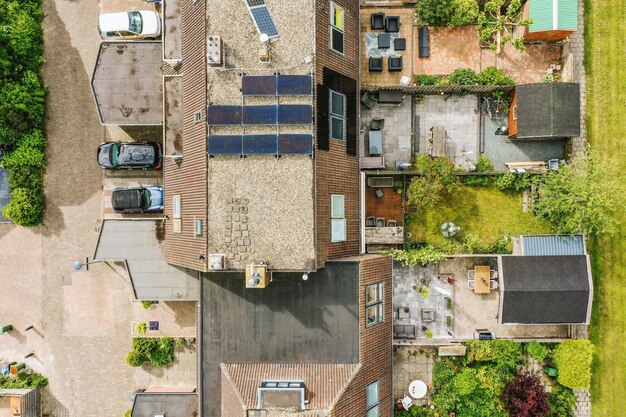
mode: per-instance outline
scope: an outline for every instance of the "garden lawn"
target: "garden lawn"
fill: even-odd
[[[463,229],[452,240],[457,242],[471,234],[476,236],[481,243],[488,244],[500,240],[505,236],[518,236],[522,234],[546,234],[551,233],[550,224],[528,212],[522,212],[522,193],[513,191],[501,191],[492,186],[461,186],[455,190],[439,205],[416,214],[410,214],[407,219],[407,229],[412,234],[411,241],[416,242],[427,242],[434,245],[444,245],[448,243],[441,233],[441,224],[451,221]]]
[[[626,190],[626,153],[623,149],[626,145],[626,61],[626,50],[623,43],[626,38],[626,8],[623,0],[585,0],[586,12],[586,24],[585,43],[587,87],[586,108],[588,140],[599,152],[615,159],[613,163],[619,167],[620,189],[615,192],[616,198],[623,197]],[[624,358],[624,337],[626,333],[626,262],[626,226],[623,221],[626,217],[626,213],[623,209],[618,215],[621,222],[618,233],[613,238],[603,237],[592,239],[591,254],[595,288],[591,329],[591,338],[596,347],[592,372],[592,412],[594,417],[609,417],[622,415],[626,407],[626,362]]]

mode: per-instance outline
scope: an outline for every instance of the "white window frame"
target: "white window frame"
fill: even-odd
[[[344,142],[346,139],[346,131],[345,133],[346,125],[346,95],[340,92],[331,89],[329,92],[329,128],[330,139]],[[341,96],[342,100],[342,113],[333,113],[333,95]],[[335,120],[342,125],[342,133],[341,138],[337,138],[333,136],[333,120]]]
[[[172,215],[174,219],[181,219],[182,217],[182,204],[181,195],[174,195],[173,198],[173,206]]]
[[[512,116],[513,120],[517,120],[517,105],[514,105],[512,109]]]
[[[365,296],[366,312],[365,316],[366,322],[366,327],[370,327],[380,323],[384,322],[384,283],[380,282],[375,284],[367,285],[365,289]],[[374,289],[374,299],[368,300],[369,289]],[[373,311],[374,321],[370,322],[368,321],[370,316],[367,312]]]
[[[347,235],[345,215],[345,195],[332,194],[330,200],[330,206],[331,228],[331,243],[344,242],[347,240]],[[341,198],[342,204],[342,208],[341,213],[335,213],[334,206],[334,200],[340,198]],[[335,236],[335,230],[342,230],[343,234],[339,236]],[[339,226],[339,229],[335,228]]]
[[[380,402],[379,389],[379,381],[377,380],[367,385],[366,390],[366,417],[379,417],[379,406]],[[376,398],[374,399],[370,398],[370,387],[375,387]]]
[[[340,54],[344,55],[345,49],[345,9],[338,5],[333,2],[330,2],[330,40],[329,38],[330,47],[332,50]],[[337,50],[333,42],[333,31],[336,31],[342,34],[342,40],[341,51]],[[341,10],[342,24],[343,28],[336,27],[334,23],[335,10]]]

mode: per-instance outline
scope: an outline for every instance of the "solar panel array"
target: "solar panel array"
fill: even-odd
[[[244,96],[275,95],[312,95],[312,77],[309,75],[275,75],[267,76],[263,75],[259,76],[244,75],[242,78],[242,93]]]
[[[247,3],[249,7],[259,6],[261,5],[265,5],[265,1],[263,0],[247,0]]]
[[[259,135],[251,134],[249,135],[209,135],[207,151],[209,155],[269,155],[292,154],[312,154],[312,135],[308,134],[257,134]]]
[[[256,125],[273,125],[277,124],[290,125],[312,124],[313,120],[312,105],[284,104],[280,105],[253,105],[243,106],[221,105],[209,105],[207,108],[207,123],[210,125],[235,125],[239,124]]]
[[[278,37],[278,32],[273,20],[266,5],[263,4],[258,6],[250,7],[249,8],[251,14],[255,24],[260,34],[266,34],[269,38]]]

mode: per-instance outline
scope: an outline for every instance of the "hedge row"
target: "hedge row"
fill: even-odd
[[[43,178],[46,161],[44,151],[47,143],[43,133],[46,90],[40,75],[40,67],[43,62],[43,32],[41,26],[43,15],[41,0],[0,0],[0,80],[0,146],[8,152],[1,162],[2,166],[9,171],[9,185],[12,196],[10,203],[3,209],[3,215],[17,224],[25,226],[35,226],[42,222],[44,209]]]

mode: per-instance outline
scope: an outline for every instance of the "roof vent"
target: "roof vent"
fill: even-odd
[[[209,257],[209,269],[213,271],[224,270],[225,268],[225,255],[223,254],[210,254]]]

